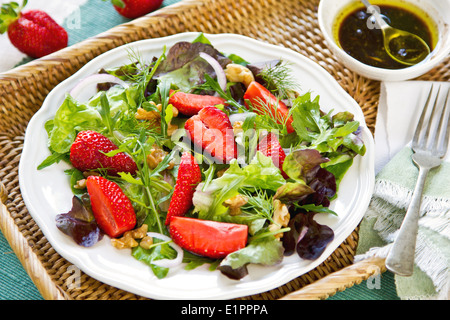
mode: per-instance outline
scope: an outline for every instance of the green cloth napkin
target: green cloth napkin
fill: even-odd
[[[421,214],[416,248],[415,267],[414,274],[410,277],[395,276],[397,293],[401,299],[433,299],[446,300],[450,299],[450,174],[450,162],[445,162],[438,168],[431,170],[427,178],[422,199]],[[411,199],[418,174],[418,169],[411,160],[412,151],[409,147],[405,147],[391,159],[389,163],[377,174],[373,196],[360,227],[360,238],[355,259],[357,261],[373,256],[386,257],[392,242],[395,238],[395,232],[399,229]]]

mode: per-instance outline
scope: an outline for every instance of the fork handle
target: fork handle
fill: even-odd
[[[392,272],[401,276],[411,276],[413,272],[414,264],[416,241],[418,229],[418,223],[420,216],[420,205],[425,182],[427,175],[430,169],[428,168],[420,168],[418,177],[411,201],[397,236],[386,259],[386,268]]]

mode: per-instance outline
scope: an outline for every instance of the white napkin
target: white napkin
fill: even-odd
[[[62,25],[66,18],[71,20],[67,24],[67,28],[81,28],[81,19],[79,9],[81,5],[87,2],[87,0],[72,0],[68,1],[58,0],[29,0],[23,11],[34,9],[39,9],[44,11],[52,17],[58,24]],[[6,33],[5,34],[0,35],[0,72],[4,72],[13,68],[25,58],[28,57],[22,53],[12,45]],[[0,0],[0,4],[11,2],[13,0]],[[21,6],[21,0],[16,0]]]
[[[450,85],[450,83],[422,81],[407,81],[403,82],[382,82],[380,86],[380,98],[377,115],[375,134],[374,134],[376,154],[375,165],[376,174],[389,162],[389,160],[411,141],[415,130],[416,125],[421,114],[422,109],[425,104],[431,85],[434,83],[436,87],[442,85],[441,92],[445,92]],[[450,152],[448,152],[446,159],[450,158]]]
[[[354,261],[359,261],[372,256],[386,257],[410,202],[418,170],[411,160],[411,151],[408,146],[411,140],[432,84],[435,84],[434,93],[441,84],[441,93],[447,93],[450,83],[444,83],[417,81],[407,81],[403,82],[382,82],[375,133],[376,163],[377,178],[372,200],[361,224],[360,243]],[[439,168],[429,173],[422,202],[414,272],[412,277],[395,277],[398,294],[402,299],[450,299],[450,293],[450,179],[450,152],[448,152],[444,164]]]

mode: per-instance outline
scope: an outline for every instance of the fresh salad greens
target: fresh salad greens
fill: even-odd
[[[146,224],[148,231],[171,237],[169,228],[164,224],[177,180],[181,154],[186,151],[194,155],[200,167],[202,180],[196,188],[192,198],[192,205],[185,216],[205,220],[248,225],[248,237],[246,246],[219,259],[193,254],[183,247],[185,268],[192,269],[206,263],[234,280],[246,276],[248,264],[274,265],[281,262],[285,255],[297,254],[304,259],[317,259],[334,236],[332,229],[313,220],[315,213],[340,214],[329,209],[330,203],[337,195],[340,181],[351,166],[355,157],[364,155],[365,147],[360,135],[360,125],[349,112],[326,113],[321,110],[318,96],[313,98],[310,91],[302,94],[287,64],[283,60],[253,64],[232,53],[228,54],[218,51],[203,34],[191,42],[179,42],[157,57],[150,57],[148,61],[135,52],[130,52],[130,64],[98,72],[126,82],[126,86],[111,82],[98,83],[99,92],[86,102],[80,102],[69,92],[53,118],[45,124],[51,155],[40,164],[39,170],[64,160],[71,165],[70,149],[80,131],[93,130],[109,138],[119,149],[104,153],[110,158],[120,152],[128,154],[138,166],[135,174],[122,172],[117,175],[110,175],[101,167],[93,172],[117,183],[132,203],[136,216],[136,230]],[[227,163],[219,163],[192,143],[186,136],[185,123],[193,116],[184,114],[170,102],[174,91],[221,98],[223,102],[214,106],[224,112],[233,126],[234,140],[238,150],[238,156]],[[80,245],[90,246],[103,239],[102,230],[96,224],[85,186],[80,182],[90,174],[74,168],[66,171],[74,195],[72,211],[58,215],[56,223],[59,229],[70,236]],[[272,105],[260,97],[262,108],[258,108],[246,99],[247,84],[237,81],[219,82],[229,64],[239,65],[251,72],[253,79],[267,89],[288,108],[293,130],[288,132],[285,118],[281,123],[271,110]],[[139,238],[130,250],[133,257],[149,265],[158,278],[165,278],[170,268],[157,263],[158,260],[173,260],[178,255],[169,242],[156,239],[150,247],[141,247]],[[275,132],[284,155],[280,162],[258,146],[262,137],[269,132]],[[148,158],[155,148],[164,152],[156,167],[149,164]],[[214,66],[199,54],[206,53],[218,63]],[[140,112],[154,117],[137,117]],[[244,199],[238,206],[231,200]]]

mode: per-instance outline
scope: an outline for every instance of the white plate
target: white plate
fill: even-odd
[[[55,224],[56,215],[70,210],[72,196],[67,177],[63,171],[68,165],[56,164],[39,171],[37,167],[49,154],[47,146],[47,136],[44,126],[45,121],[52,118],[64,99],[64,95],[81,79],[96,72],[101,68],[107,68],[128,63],[129,48],[139,52],[143,57],[148,59],[161,54],[164,46],[170,47],[180,40],[193,41],[199,33],[185,33],[162,38],[139,41],[112,50],[90,61],[74,75],[61,83],[50,92],[41,108],[30,121],[26,132],[25,141],[19,168],[19,179],[21,191],[29,212],[55,250],[62,256],[90,276],[109,285],[146,297],[156,299],[230,299],[260,293],[276,288],[313,269],[321,263],[351,234],[362,218],[372,194],[374,182],[374,145],[372,136],[365,124],[363,113],[358,105],[323,68],[303,56],[288,49],[257,41],[240,35],[229,34],[205,35],[221,52],[234,53],[251,62],[258,62],[280,58],[292,64],[293,74],[297,77],[303,92],[310,91],[315,95],[320,95],[320,102],[322,110],[347,111],[352,112],[363,127],[363,137],[367,150],[364,157],[356,157],[353,165],[341,183],[338,199],[330,206],[338,213],[338,217],[327,215],[317,215],[317,220],[330,226],[335,231],[335,237],[320,257],[315,261],[302,260],[296,255],[286,257],[280,265],[269,267],[254,265],[249,266],[249,275],[238,281],[228,279],[218,271],[211,272],[204,266],[191,271],[185,271],[182,265],[170,271],[165,279],[157,279],[147,265],[133,258],[128,250],[117,250],[111,246],[107,237],[92,247],[86,248],[76,245],[73,240],[58,230]]]

